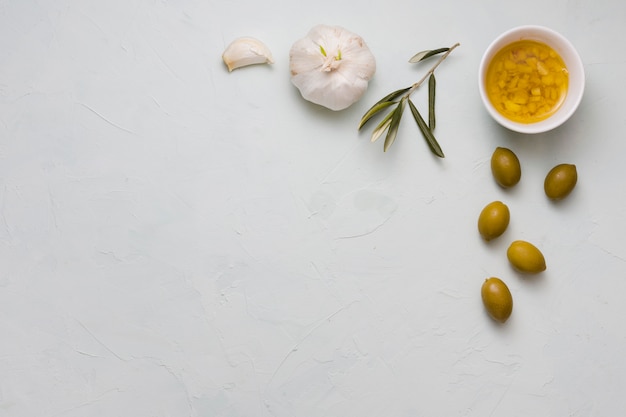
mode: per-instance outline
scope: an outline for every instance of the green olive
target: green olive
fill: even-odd
[[[520,181],[521,175],[521,168],[519,159],[514,152],[507,148],[501,147],[497,147],[491,157],[491,168],[494,179],[501,187],[508,188],[514,186]]]
[[[507,257],[512,266],[517,270],[521,272],[535,274],[546,270],[546,262],[544,256],[538,248],[529,242],[518,240],[513,242],[512,242],[507,250]]]
[[[544,184],[544,189],[546,194],[550,199],[559,200],[564,198],[569,195],[574,188],[577,182],[577,170],[575,165],[571,164],[559,164],[550,170],[545,179]]]
[[[478,230],[483,239],[489,241],[502,235],[508,227],[510,219],[510,213],[508,207],[500,201],[494,201],[485,206],[481,212],[478,219]]]
[[[508,287],[501,279],[495,277],[491,277],[485,280],[481,288],[481,295],[483,303],[489,315],[495,320],[502,323],[506,322],[512,313],[513,301],[511,293]]]

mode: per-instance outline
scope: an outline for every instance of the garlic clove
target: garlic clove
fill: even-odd
[[[251,37],[240,37],[231,42],[225,50],[222,55],[223,60],[230,72],[241,67],[257,64],[273,64],[274,62],[272,54],[268,47],[260,41]]]

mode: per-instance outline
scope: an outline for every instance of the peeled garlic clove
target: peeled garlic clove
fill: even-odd
[[[222,55],[222,57],[229,71],[245,66],[257,64],[274,63],[271,51],[269,49],[263,42],[251,37],[242,37],[237,39],[236,39],[227,47]]]
[[[312,28],[306,36],[294,43],[290,51],[290,61],[291,81],[299,90],[304,99],[336,111],[345,109],[360,99],[367,89],[369,80],[373,77],[376,69],[376,60],[363,39],[359,36],[341,27],[335,26],[318,25]]]

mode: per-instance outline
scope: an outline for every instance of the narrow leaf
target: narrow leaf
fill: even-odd
[[[397,107],[391,120],[385,141],[384,146],[385,153],[392,145],[396,138],[400,122],[405,106],[408,97],[405,96],[400,102]]]
[[[365,118],[369,114],[379,105],[386,102],[393,102],[397,98],[406,92],[411,88],[407,87],[393,92],[387,95],[374,104],[366,113],[361,120],[359,127],[359,131],[362,127],[376,112],[372,113],[369,117]],[[378,110],[381,110],[386,107],[383,107]]]
[[[371,137],[371,141],[372,143],[379,139],[388,128],[391,123],[391,120],[397,109],[397,108],[388,113],[385,117],[376,127],[373,132]]]
[[[429,123],[428,125],[430,130],[433,131],[435,128],[436,123],[435,112],[435,100],[436,80],[433,72],[429,78],[428,96],[429,114]]]
[[[446,52],[450,49],[448,48],[438,48],[440,49],[422,51],[414,55],[409,61],[411,63],[417,63],[435,55],[445,52]]]
[[[378,104],[382,102],[394,100],[399,97],[410,89],[410,86],[406,88],[400,89],[393,92],[384,97],[375,104]]]
[[[442,150],[432,132],[428,127],[418,110],[412,102],[413,101],[409,100],[409,106],[416,122],[426,141],[429,147],[433,153],[439,157],[443,158],[445,157]]]
[[[366,122],[381,111],[390,106],[397,103],[398,102],[392,101],[383,101],[385,102],[380,102],[374,105],[362,118],[359,125],[358,129],[360,130]]]

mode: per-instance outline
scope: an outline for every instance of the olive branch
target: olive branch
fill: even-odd
[[[436,124],[435,109],[435,99],[436,81],[434,72],[441,63],[460,44],[457,43],[450,47],[423,51],[416,54],[408,61],[412,63],[418,63],[436,55],[443,54],[439,59],[420,80],[409,87],[397,90],[387,95],[373,105],[363,116],[358,127],[359,130],[372,118],[384,110],[393,107],[372,131],[371,142],[375,142],[386,133],[384,145],[384,152],[388,150],[395,141],[403,112],[408,105],[415,120],[431,151],[439,157],[443,158],[444,154],[433,133]],[[428,124],[424,119],[410,98],[411,94],[421,86],[428,78]]]

